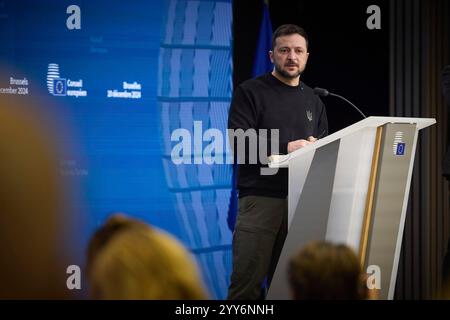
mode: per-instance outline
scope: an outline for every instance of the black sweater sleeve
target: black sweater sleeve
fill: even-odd
[[[230,109],[228,123],[228,129],[241,129],[246,130],[250,128],[255,128],[257,121],[257,113],[256,108],[253,102],[243,89],[239,85],[235,90],[233,96]]]
[[[234,92],[229,114],[228,125],[228,129],[234,130],[241,129],[244,131],[251,130],[255,130],[257,146],[256,152],[257,152],[256,158],[259,164],[267,165],[267,157],[274,153],[287,153],[287,142],[279,141],[278,150],[272,151],[271,148],[273,144],[271,140],[271,132],[267,131],[265,135],[261,134],[258,127],[258,110],[254,98],[244,89],[239,85]],[[245,153],[241,150],[237,150],[237,142],[235,137],[229,135],[229,142],[234,154],[234,160],[239,159],[239,163],[251,163],[251,157],[249,157],[249,152],[250,148],[248,143],[245,144]],[[260,146],[266,146],[264,154],[260,156]]]

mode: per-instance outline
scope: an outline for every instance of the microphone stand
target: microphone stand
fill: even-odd
[[[351,102],[347,99],[342,96],[329,92],[330,97],[331,96],[334,96],[339,98],[345,101],[354,107],[363,117],[363,118],[367,118],[362,111],[358,108]]]
[[[347,99],[337,94],[332,93],[325,89],[316,87],[315,89],[314,87],[314,94],[321,96],[326,96],[330,95],[336,97],[337,97],[343,100],[349,104],[354,108],[362,115],[364,119],[367,118],[364,113],[351,102]]]

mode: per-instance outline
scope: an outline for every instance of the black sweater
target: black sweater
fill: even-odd
[[[269,73],[257,78],[245,81],[235,89],[230,109],[228,124],[228,129],[279,129],[279,153],[287,155],[287,146],[288,142],[300,139],[306,139],[310,136],[321,138],[328,134],[328,124],[324,105],[318,96],[314,95],[313,90],[301,82],[299,86],[288,86]],[[287,169],[280,169],[276,175],[261,175],[260,170],[262,165],[258,156],[258,164],[248,164],[248,157],[244,164],[240,164],[238,171],[238,181],[239,197],[250,195],[255,195],[282,198],[286,198],[288,191],[288,174]],[[271,155],[270,142],[264,142],[268,144],[267,151],[267,156]]]

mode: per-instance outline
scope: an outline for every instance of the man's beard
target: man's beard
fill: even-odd
[[[290,74],[286,71],[281,68],[280,67],[278,64],[275,64],[275,69],[277,73],[281,75],[285,78],[290,79],[294,79],[300,76],[304,70],[304,67],[303,69],[299,68],[298,72],[295,74],[294,75]]]

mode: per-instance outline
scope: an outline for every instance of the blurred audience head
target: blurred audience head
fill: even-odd
[[[87,273],[90,274],[92,267],[93,262],[100,252],[117,233],[131,227],[148,229],[148,225],[141,221],[133,218],[129,217],[122,213],[115,213],[110,216],[102,226],[95,231],[91,238],[89,242],[87,251],[86,268]]]
[[[9,95],[0,95],[0,243],[0,299],[59,298],[68,297],[69,292],[66,286],[66,268],[65,257],[67,253],[62,246],[61,216],[63,189],[58,170],[59,169],[53,137],[39,119],[39,114],[33,112],[33,106],[37,103],[28,98]]]
[[[367,298],[367,293],[360,266],[359,260],[351,248],[342,244],[334,244],[326,242],[313,242],[308,244],[293,257],[291,259],[288,270],[289,280],[294,299],[309,300],[319,300],[324,299],[328,300],[343,299],[363,299]]]
[[[94,237],[90,247],[92,256],[93,250],[97,255],[90,258],[89,277],[92,298],[101,299],[206,299],[206,295],[194,260],[183,246],[170,235],[136,220],[127,221],[125,216],[110,218]]]

